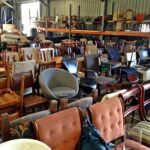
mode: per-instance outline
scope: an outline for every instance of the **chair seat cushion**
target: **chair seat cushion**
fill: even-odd
[[[52,88],[51,90],[54,95],[61,98],[62,97],[69,97],[73,95],[75,95],[75,90],[69,87],[54,87],[56,88]]]
[[[150,146],[150,122],[142,121],[140,122],[134,126],[132,132],[130,133],[134,135],[132,136],[137,136],[135,135],[136,133],[136,129],[142,129],[142,143],[148,146]]]
[[[96,81],[98,84],[103,85],[107,83],[114,83],[115,81],[115,79],[109,77],[101,76],[97,76]]]
[[[135,69],[130,67],[131,68],[127,67],[121,67],[120,69],[122,74],[123,73],[124,73],[128,75],[137,75],[138,73]]]

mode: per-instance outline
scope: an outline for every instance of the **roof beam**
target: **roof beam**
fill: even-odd
[[[39,0],[39,1],[42,5],[46,6],[48,5],[41,0]]]
[[[10,4],[5,0],[1,0],[1,2],[2,2],[8,6],[13,9],[15,9],[14,6],[13,6]]]

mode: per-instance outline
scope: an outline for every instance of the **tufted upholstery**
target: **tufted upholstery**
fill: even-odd
[[[78,108],[75,107],[75,108],[68,109],[39,119],[34,122],[34,130],[35,128],[36,139],[37,139],[45,143],[53,149],[51,150],[74,150],[76,147],[80,138],[81,133],[81,129],[80,114]]]
[[[124,135],[123,126],[123,115],[122,106],[119,98],[117,97],[116,97],[104,102],[100,102],[90,106],[88,110],[90,117],[91,120],[94,125],[98,128],[101,133],[102,136],[106,142],[109,142],[118,138]]]

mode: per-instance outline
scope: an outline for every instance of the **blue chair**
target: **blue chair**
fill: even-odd
[[[138,71],[137,73],[136,69],[130,67],[130,62],[129,65],[125,67],[118,66],[117,69],[117,73],[120,74],[120,79],[125,75],[127,77],[131,75],[138,76]],[[119,49],[116,47],[109,47],[108,50],[109,59],[112,61],[120,61],[121,63],[121,54],[119,53]]]

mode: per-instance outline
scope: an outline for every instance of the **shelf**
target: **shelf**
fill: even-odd
[[[48,32],[48,31],[53,32],[61,32],[68,33],[77,34],[81,34],[96,35],[103,35],[118,36],[128,36],[143,37],[150,37],[150,33],[141,32],[127,31],[128,32],[120,31],[106,31],[104,32],[92,30],[77,30],[61,29],[55,29],[47,28],[49,29],[41,28],[38,30],[42,30]]]

